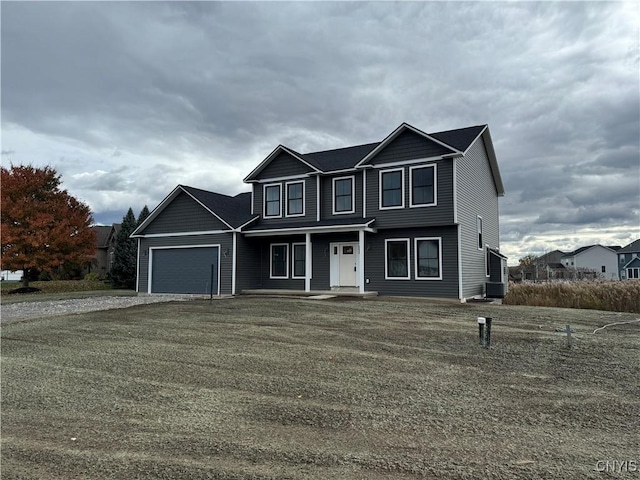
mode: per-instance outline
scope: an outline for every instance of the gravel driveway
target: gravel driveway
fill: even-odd
[[[24,302],[1,305],[0,310],[0,322],[4,324],[22,320],[78,313],[131,307],[136,305],[177,301],[185,301],[202,297],[190,295],[170,295],[119,296],[104,296],[87,298],[46,301]]]

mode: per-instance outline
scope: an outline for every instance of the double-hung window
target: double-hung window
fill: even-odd
[[[304,216],[304,184],[303,180],[298,182],[290,182],[286,183],[286,216]]]
[[[416,166],[410,168],[410,179],[411,207],[417,207],[432,206],[437,204],[436,181],[437,176],[436,171],[436,164],[427,166]]]
[[[415,238],[415,278],[418,280],[438,280],[442,279],[442,267],[441,242],[441,238]]]
[[[354,213],[355,209],[354,204],[354,179],[353,175],[348,177],[333,178],[333,214],[343,214]]]
[[[632,268],[628,268],[627,271],[627,278],[630,279],[636,279],[640,278],[640,268],[634,268],[636,267]]]
[[[409,239],[387,239],[385,242],[385,279],[410,279],[409,266]]]
[[[289,244],[271,244],[270,278],[288,278],[288,252]]]
[[[293,255],[293,271],[292,278],[305,278],[306,250],[306,245],[303,243],[292,243]]]
[[[270,217],[273,218],[282,216],[281,205],[281,184],[274,184],[272,185],[264,185],[264,217],[266,218]]]
[[[379,181],[380,185],[380,209],[404,208],[404,168],[390,170],[380,171]]]

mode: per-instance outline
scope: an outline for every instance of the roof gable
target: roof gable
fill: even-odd
[[[379,142],[372,143],[323,151],[307,153],[303,155],[309,162],[324,172],[329,172],[350,169],[354,168],[357,163],[379,145]]]
[[[634,241],[622,248],[616,251],[620,254],[627,253],[640,253],[640,239]]]
[[[403,143],[407,141],[407,135],[415,139],[421,137],[423,141],[426,140],[423,146],[425,152],[431,151],[434,153],[426,155],[433,156],[437,156],[461,154],[461,151],[439,140],[433,136],[419,130],[409,124],[403,123],[374,148],[371,152],[364,157],[356,166],[362,166],[371,163],[373,159],[380,155],[389,146],[393,144],[395,140],[399,138],[399,142]]]
[[[623,269],[631,268],[640,267],[640,257],[636,257],[632,259],[628,262],[628,263],[624,265]]]
[[[319,173],[320,169],[310,163],[305,157],[305,156],[289,148],[282,145],[279,145],[243,180],[247,182],[257,181],[261,175],[260,174],[269,167],[274,162],[281,162],[285,159],[294,160],[303,164],[296,167],[293,174],[301,174],[311,172],[315,172]],[[272,174],[268,174],[263,178],[269,178]],[[272,168],[272,170],[278,170]]]
[[[240,228],[258,217],[251,215],[250,207],[251,201],[251,195],[248,191],[232,197],[187,186],[178,185],[150,214],[141,225],[136,228],[131,236],[141,236],[163,211],[170,209],[171,204],[182,196],[186,196],[201,207],[212,217],[212,225],[218,224],[219,229],[223,230]],[[203,219],[205,223],[209,223],[204,216]]]

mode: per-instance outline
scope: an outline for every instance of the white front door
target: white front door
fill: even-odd
[[[358,286],[357,282],[358,248],[358,243],[333,243],[330,245],[331,253],[331,260],[330,264],[331,270],[330,274],[332,287],[354,287]]]

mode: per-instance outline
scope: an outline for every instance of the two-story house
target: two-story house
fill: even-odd
[[[636,279],[640,279],[640,238],[622,248],[617,251],[618,260],[619,276],[620,280]]]
[[[597,244],[581,247],[571,252],[565,253],[562,257],[562,264],[569,270],[569,275],[575,278],[601,278],[610,280],[614,279],[618,279],[618,268],[616,251],[621,247],[617,246],[604,246]]]
[[[184,186],[178,186],[131,235],[138,239],[138,291],[152,293],[169,292],[235,294],[251,289],[284,289],[304,292],[346,289],[390,295],[464,298],[504,295],[506,284],[506,259],[499,251],[498,198],[504,191],[488,126],[484,125],[428,134],[404,123],[380,142],[303,154],[280,144],[244,179],[253,190],[233,197]]]

